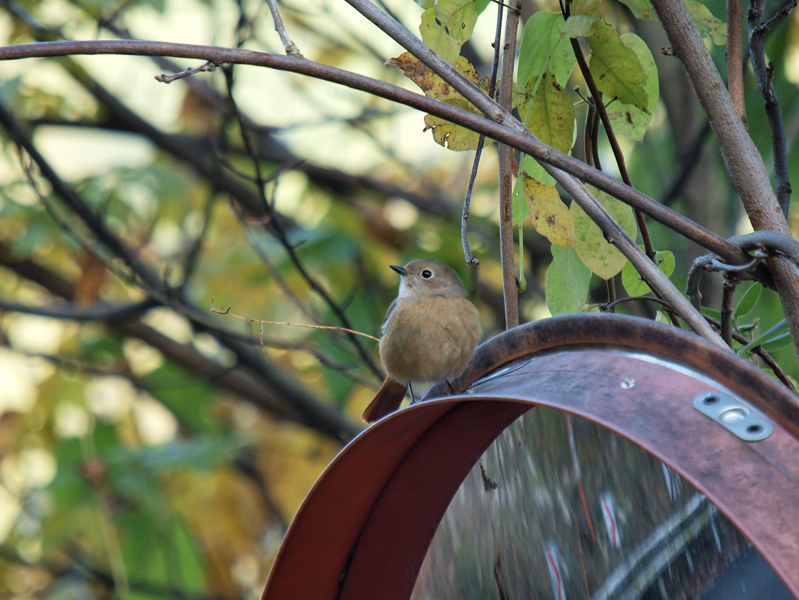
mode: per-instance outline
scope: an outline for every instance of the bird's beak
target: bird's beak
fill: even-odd
[[[389,267],[402,276],[406,276],[407,275],[407,271],[404,267],[392,265]]]

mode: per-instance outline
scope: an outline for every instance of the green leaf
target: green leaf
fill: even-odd
[[[524,87],[531,78],[538,78],[547,70],[553,73],[557,82],[561,85],[566,84],[576,64],[576,59],[568,38],[562,35],[564,21],[561,14],[547,11],[539,11],[530,17],[525,25],[520,50],[517,72],[517,82]]]
[[[622,282],[626,290],[630,296],[639,296],[649,294],[651,290],[648,285],[644,282],[635,268],[631,263],[627,262],[622,269]],[[658,251],[654,254],[659,269],[666,277],[670,277],[674,270],[676,262],[672,251]]]
[[[786,331],[781,334],[762,344],[762,347],[765,351],[770,353],[785,347],[791,344],[792,340],[791,336],[789,331]]]
[[[532,78],[527,84],[518,109],[520,115],[531,132],[535,135],[544,143],[564,152],[568,152],[573,145],[575,120],[573,104],[568,93],[556,80],[553,74],[547,71],[540,80],[540,85],[536,85],[540,79]]]
[[[685,0],[685,4],[690,13],[695,24],[700,33],[704,37],[709,36],[715,45],[720,46],[726,45],[727,41],[726,23],[715,17],[705,5],[695,0]]]
[[[616,275],[624,266],[626,259],[615,247],[606,241],[601,230],[579,206],[576,202],[571,202],[571,209],[577,241],[577,253],[585,265],[594,273],[606,280]],[[627,205],[603,192],[588,186],[594,195],[610,214],[634,240],[637,234],[637,226],[632,209]]]
[[[512,207],[512,223],[518,223],[519,218],[524,219],[528,218],[530,215],[528,203],[519,201],[519,196],[525,194],[522,190],[522,176],[517,178],[513,188],[511,205]],[[521,216],[519,215],[519,211],[521,211]]]
[[[654,59],[645,42],[637,34],[629,33],[622,36],[621,39],[625,46],[635,52],[643,69],[646,79],[644,89],[648,98],[646,110],[642,110],[633,105],[606,101],[607,112],[616,133],[637,141],[641,141],[652,118],[658,101],[659,93],[659,85],[657,69]]]
[[[612,98],[617,98],[622,104],[631,104],[648,113],[648,96],[644,87],[647,81],[647,77],[635,52],[626,46],[614,28],[600,19],[592,25],[594,35],[586,39],[592,51],[589,68],[599,90]]]
[[[737,354],[741,356],[751,349],[758,346],[762,346],[766,344],[784,339],[786,335],[790,335],[788,328],[786,319],[783,319],[773,326],[753,339],[753,340],[741,348],[737,350]]]
[[[620,0],[620,2],[628,7],[637,19],[646,21],[659,23],[659,20],[653,8],[648,0]]]
[[[702,313],[714,318],[715,319],[720,321],[721,317],[720,311],[706,307],[701,307],[701,311]]]
[[[763,288],[762,284],[756,282],[749,287],[740,299],[733,313],[733,321],[750,313],[756,304],[759,298]]]
[[[434,140],[440,145],[445,147],[450,150],[455,151],[475,150],[479,142],[480,134],[441,118],[430,114],[424,116],[425,127],[423,131],[432,130]],[[447,100],[447,103],[471,112],[474,112],[470,103],[464,99]]]
[[[556,245],[552,245],[551,250],[554,259],[546,271],[545,284],[546,302],[551,314],[554,315],[578,312],[582,309],[588,292],[591,274],[577,255],[575,249]]]
[[[528,155],[525,155],[521,162],[520,169],[520,173],[528,175],[544,185],[555,185],[556,181],[534,158]]]
[[[557,190],[554,185],[544,185],[529,177],[522,177],[522,186],[534,227],[537,232],[545,237],[553,244],[562,246],[575,247],[577,242],[575,236],[571,213],[561,199]]]
[[[434,6],[427,9],[422,15],[420,31],[423,42],[437,53],[450,64],[454,64],[460,52],[461,47],[471,36],[479,14],[479,9],[476,0],[438,0]]]
[[[570,15],[563,29],[563,35],[568,38],[589,37],[595,34],[592,29],[593,24],[599,19],[588,15]]]

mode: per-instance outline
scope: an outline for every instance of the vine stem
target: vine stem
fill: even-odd
[[[601,93],[598,88],[580,46],[579,40],[572,38],[570,41],[581,72],[591,93],[594,104],[594,108],[603,125],[621,175],[623,180],[628,186],[633,187],[624,156],[610,121]],[[638,209],[634,209],[634,214],[638,228],[641,234],[647,256],[655,263],[655,253],[646,222],[642,213]]]

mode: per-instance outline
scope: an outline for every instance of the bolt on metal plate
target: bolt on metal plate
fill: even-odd
[[[773,431],[773,425],[763,416],[744,401],[727,393],[719,391],[712,391],[701,394],[694,399],[693,404],[695,408],[721,425],[744,441],[760,441],[770,436]]]

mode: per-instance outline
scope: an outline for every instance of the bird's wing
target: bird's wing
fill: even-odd
[[[385,333],[385,327],[392,313],[395,308],[397,303],[397,299],[394,299],[388,307],[384,321],[381,327],[381,332]]]

